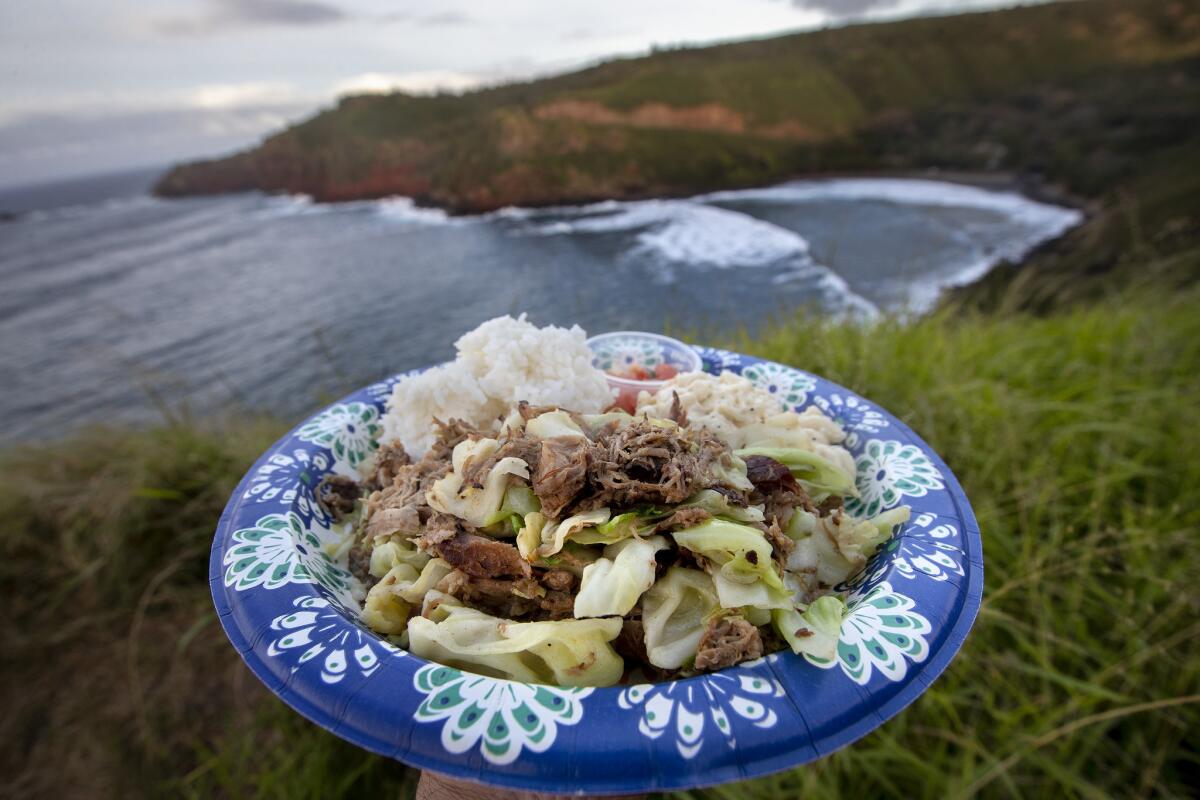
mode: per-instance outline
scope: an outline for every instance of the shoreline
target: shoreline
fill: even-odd
[[[468,212],[432,202],[428,196],[391,195],[319,200],[303,193],[260,191],[233,192],[164,197],[151,191],[142,196],[165,202],[180,200],[256,194],[272,198],[290,198],[316,206],[332,208],[360,203],[385,203],[389,201],[406,201],[414,213],[443,214],[445,219],[467,221],[475,218],[482,219],[507,209],[542,210],[555,208],[576,209],[604,202],[625,203],[699,200],[719,194],[769,190],[795,184],[858,180],[898,181],[909,180],[946,184],[1017,196],[1021,199],[1079,213],[1079,219],[1046,239],[1010,254],[964,264],[959,276],[930,288],[931,296],[922,300],[914,299],[913,307],[897,312],[905,316],[925,316],[979,289],[993,294],[997,288],[997,270],[1004,270],[1004,284],[1044,253],[1053,250],[1064,237],[1093,220],[1097,211],[1097,203],[1072,194],[1060,185],[1052,184],[1037,175],[1008,171],[976,171],[927,168],[899,170],[851,170],[799,173],[780,180],[731,188],[619,197],[609,196],[584,200],[574,199]],[[54,212],[50,210],[19,213],[10,223]],[[821,265],[837,276],[836,270],[828,265]]]

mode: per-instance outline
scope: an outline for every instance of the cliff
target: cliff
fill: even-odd
[[[773,182],[801,175],[859,172],[966,171],[1016,175],[1027,191],[1087,207],[1091,219],[1058,248],[1034,256],[1040,274],[1018,305],[1038,308],[1053,304],[1064,282],[1085,294],[1130,277],[1117,254],[1134,253],[1134,264],[1191,248],[1193,256],[1173,273],[1200,276],[1200,188],[1190,175],[1200,160],[1200,0],[1088,0],[973,14],[850,27],[614,60],[570,74],[456,95],[419,97],[401,94],[344,97],[336,106],[268,138],[257,147],[228,157],[176,166],[159,181],[157,194],[173,196],[252,190],[309,194],[320,202],[404,195],[460,213],[484,212],[508,205],[530,206],[685,194]],[[958,295],[971,306],[996,307],[1010,271],[1000,270],[981,286]]]
[[[249,190],[306,193],[323,202],[402,194],[465,213],[501,207],[666,195],[763,183],[799,174],[838,171],[927,168],[1037,172],[1088,195],[1130,165],[1122,147],[1100,142],[1115,113],[1139,136],[1151,127],[1159,138],[1189,136],[1197,120],[1148,119],[1138,105],[1144,86],[1169,99],[1181,88],[1159,80],[1170,70],[1200,56],[1200,4],[1194,0],[1099,0],[851,27],[616,60],[566,75],[456,95],[425,97],[397,94],[344,97],[337,106],[268,138],[254,149],[225,158],[176,166],[159,182],[157,193],[168,196]]]

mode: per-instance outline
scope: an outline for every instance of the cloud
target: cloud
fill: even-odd
[[[152,22],[152,26],[158,33],[169,36],[205,36],[232,30],[269,26],[310,26],[328,24],[342,21],[348,17],[340,8],[318,0],[207,0],[208,10],[202,14],[191,16],[162,18]]]
[[[455,11],[446,11],[429,14],[420,14],[409,11],[398,11],[385,14],[379,17],[379,21],[387,23],[409,23],[419,27],[444,27],[461,26],[473,24],[474,20],[465,14]]]
[[[337,95],[360,94],[382,94],[399,91],[415,94],[431,94],[444,91],[461,92],[477,88],[487,82],[488,76],[475,73],[448,71],[420,71],[405,73],[388,73],[368,72],[341,81],[335,85],[334,90]]]
[[[294,86],[284,82],[249,82],[234,84],[218,84],[204,85],[191,90],[186,97],[186,105],[207,109],[224,109],[258,105],[283,104],[295,102],[300,99]]]
[[[182,159],[211,156],[251,146],[263,137],[312,112],[311,103],[298,103],[214,108],[197,107],[111,113],[45,113],[29,115],[0,124],[0,185],[20,185],[84,174],[114,171],[136,166],[164,165]]]
[[[628,35],[633,31],[626,29],[599,30],[589,27],[577,27],[567,31],[560,36],[561,41],[570,42],[579,42],[611,39]]]
[[[798,8],[823,12],[834,18],[840,18],[856,16],[871,11],[886,9],[898,4],[900,0],[792,0],[792,5]]]
[[[427,27],[437,27],[454,26],[470,24],[471,20],[468,16],[459,12],[450,11],[446,11],[418,18],[417,22],[421,25]]]

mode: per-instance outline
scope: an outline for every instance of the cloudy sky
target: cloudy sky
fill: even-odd
[[[461,90],[488,83],[568,70],[609,55],[642,53],[655,44],[699,43],[813,28],[852,21],[1014,4],[1012,0],[539,0],[416,2],[393,0],[9,0],[0,4],[0,185],[9,186],[219,154],[251,144],[264,134],[332,102],[341,93],[398,89],[412,91]]]

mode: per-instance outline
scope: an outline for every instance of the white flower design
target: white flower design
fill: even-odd
[[[317,532],[332,536],[328,531],[311,523],[305,525],[295,513],[270,514],[260,518],[254,526],[234,531],[223,559],[225,585],[239,591],[260,587],[270,590],[294,583],[319,584],[344,605],[351,608],[357,606],[351,595],[351,575],[330,559]]]
[[[275,617],[270,626],[275,635],[268,645],[268,655],[275,657],[293,657],[297,659],[291,669],[293,673],[309,663],[319,666],[321,680],[327,684],[340,683],[351,670],[356,670],[365,678],[376,672],[382,654],[407,655],[402,651],[389,643],[367,633],[346,618],[326,599],[313,596],[300,596],[293,601],[296,610]]]
[[[256,469],[243,495],[245,499],[260,503],[276,500],[281,505],[292,508],[305,522],[315,518],[327,525],[329,521],[329,515],[316,501],[311,490],[329,469],[331,461],[326,451],[311,452],[297,447],[289,454],[282,451],[274,453],[260,466]]]
[[[962,564],[963,550],[956,542],[961,541],[957,528],[948,522],[929,527],[937,519],[935,514],[923,513],[910,522],[900,533],[885,542],[866,570],[848,583],[850,588],[872,587],[894,568],[896,575],[911,580],[921,575],[939,581],[947,581],[951,575],[965,576]]]
[[[737,669],[714,673],[695,680],[636,685],[622,691],[618,699],[619,706],[626,710],[641,706],[642,712],[638,728],[645,737],[656,739],[668,733],[674,736],[676,748],[683,758],[692,759],[701,751],[708,718],[730,748],[737,746],[732,720],[743,720],[758,728],[772,728],[778,721],[778,715],[770,708],[769,700],[785,697],[783,688],[775,678],[749,670],[758,662],[750,662]]]
[[[924,636],[932,630],[928,620],[913,610],[916,606],[912,599],[895,591],[888,581],[876,585],[864,594],[852,597],[848,605],[848,614],[842,624],[836,658],[828,661],[805,655],[806,660],[822,669],[840,666],[844,674],[860,685],[866,685],[877,671],[892,682],[905,678],[909,662],[920,663],[928,656],[928,645]]]
[[[869,518],[898,504],[903,496],[920,497],[932,490],[944,489],[941,473],[917,446],[897,441],[872,440],[867,442],[856,459],[856,484],[861,496],[847,500],[846,511],[855,516]]]
[[[892,562],[900,575],[910,579],[919,574],[941,581],[947,580],[950,575],[965,576],[961,561],[963,550],[953,542],[961,541],[957,528],[948,522],[929,527],[935,520],[935,515],[927,513],[918,516],[898,539],[900,547]]]
[[[733,352],[705,346],[695,346],[696,351],[700,354],[703,362],[710,371],[717,374],[725,370],[739,366],[742,362],[741,355]]]
[[[752,381],[755,385],[778,397],[789,409],[795,409],[805,404],[809,393],[816,388],[816,379],[812,376],[792,368],[770,362],[761,362],[745,367],[741,374]]]
[[[640,336],[629,336],[627,337],[615,337],[592,344],[594,363],[597,368],[603,370],[622,370],[636,365],[651,369],[664,362],[663,346],[655,340]]]
[[[860,440],[860,433],[874,434],[889,424],[880,412],[855,396],[834,392],[828,396],[817,396],[813,398],[813,403],[847,432],[847,437],[844,443],[847,448],[855,448]]]
[[[303,425],[296,434],[300,440],[328,447],[337,459],[347,461],[351,468],[357,468],[377,446],[377,438],[382,434],[383,428],[379,421],[379,410],[373,405],[355,401],[344,404],[336,404],[326,409]]]
[[[583,717],[582,699],[593,693],[591,688],[567,688],[523,683],[487,677],[436,664],[428,664],[418,670],[414,677],[414,687],[426,696],[414,715],[417,723],[442,722],[441,741],[446,751],[456,754],[466,753],[478,745],[480,754],[492,765],[512,764],[526,749],[534,753],[545,752],[556,740],[559,725],[576,725]]]

